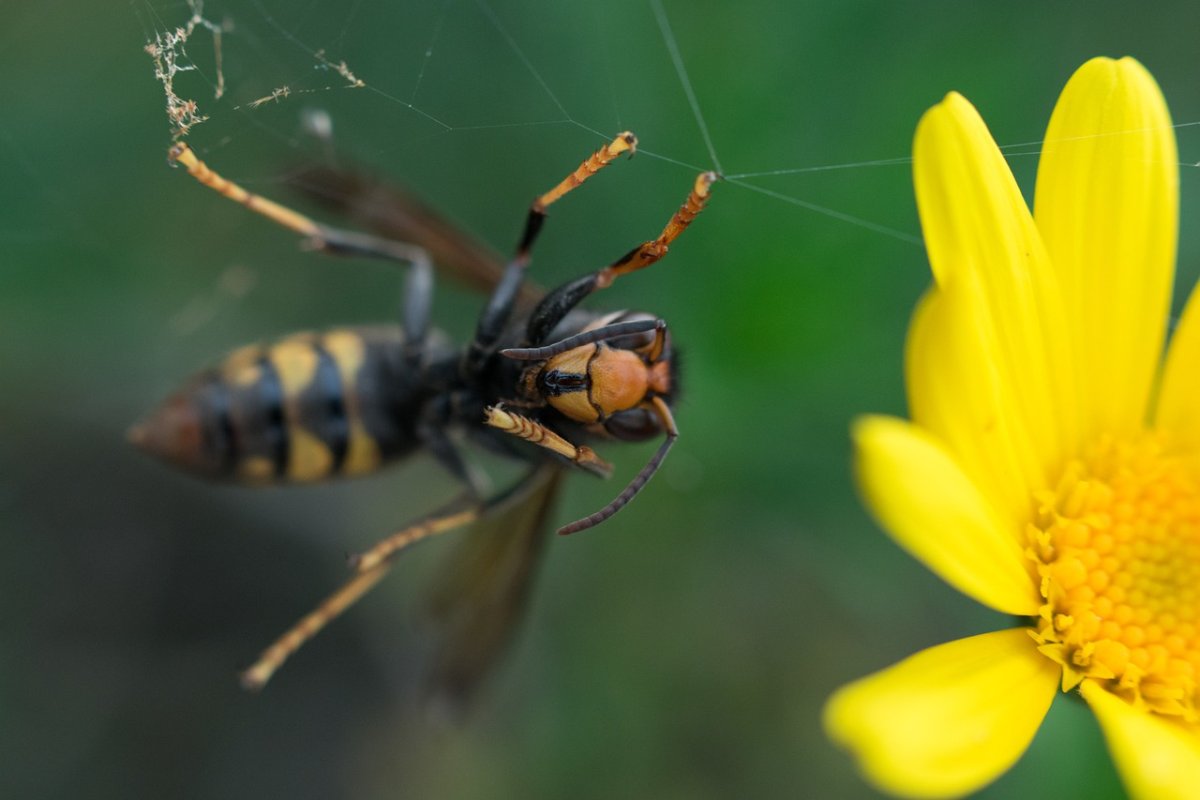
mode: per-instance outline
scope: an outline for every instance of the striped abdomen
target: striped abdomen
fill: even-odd
[[[197,375],[130,431],[130,438],[143,449],[174,464],[207,477],[254,483],[277,481],[311,481],[371,472],[384,462],[410,452],[417,445],[412,425],[424,388],[402,357],[403,335],[398,327],[341,328],[319,334],[299,333],[267,345],[251,345],[233,352],[220,364]]]

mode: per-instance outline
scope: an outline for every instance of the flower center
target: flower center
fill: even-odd
[[[1056,489],[1038,495],[1035,517],[1028,529],[1028,556],[1035,562],[1044,601],[1033,632],[1040,651],[1062,665],[1064,691],[1088,677],[1144,708],[1195,722],[1200,705],[1196,682],[1200,672],[1200,476],[1184,461],[1165,452],[1163,437],[1149,435],[1131,442],[1103,440],[1067,466]]]

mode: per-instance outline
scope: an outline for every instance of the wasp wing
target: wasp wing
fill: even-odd
[[[439,269],[466,286],[480,292],[488,292],[499,282],[504,270],[503,259],[491,248],[457,226],[407,190],[357,169],[332,166],[320,166],[301,170],[288,179],[290,184],[329,210],[346,216],[357,225],[385,238],[417,245],[427,251]],[[544,291],[527,282],[520,299],[522,306],[534,304]]]
[[[439,718],[459,719],[487,674],[509,644],[522,616],[541,554],[548,538],[545,530],[564,472],[555,464],[544,464],[494,502],[485,522],[471,529],[447,562],[429,600],[429,611],[441,634],[426,690],[429,707]]]

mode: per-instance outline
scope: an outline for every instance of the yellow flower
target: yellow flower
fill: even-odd
[[[1093,59],[1073,75],[1056,106],[1043,146],[1032,215],[982,120],[967,100],[953,93],[921,119],[913,146],[916,194],[935,284],[914,313],[907,344],[906,371],[912,421],[870,416],[855,425],[859,479],[866,502],[897,542],[951,585],[987,606],[1020,618],[1019,626],[936,646],[835,692],[824,712],[830,737],[853,752],[868,779],[889,792],[912,797],[953,797],[981,788],[1011,766],[1026,749],[1058,690],[1079,691],[1095,713],[1127,789],[1138,798],[1200,798],[1200,316],[1200,293],[1194,293],[1163,359],[1178,227],[1178,161],[1173,131],[1161,92],[1140,63]]]

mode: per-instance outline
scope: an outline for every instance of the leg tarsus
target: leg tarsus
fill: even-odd
[[[611,264],[591,274],[567,283],[550,292],[537,307],[528,324],[526,334],[527,345],[540,346],[553,329],[573,308],[594,291],[609,287],[618,277],[647,267],[664,257],[674,241],[691,223],[703,209],[708,200],[711,186],[719,177],[713,172],[705,172],[697,177],[683,205],[675,213],[657,238],[642,243]]]
[[[444,510],[385,538],[364,553],[351,559],[356,573],[345,583],[272,643],[260,656],[256,662],[240,674],[242,687],[251,690],[260,690],[292,654],[333,620],[369,591],[390,569],[398,551],[421,540],[449,531],[478,519],[485,505],[475,500],[464,511],[460,503],[454,505],[455,510]]]
[[[404,327],[406,336],[405,357],[411,364],[419,363],[423,343],[428,330],[433,289],[433,264],[428,252],[416,245],[325,225],[274,201],[253,193],[221,176],[200,160],[186,143],[177,143],[170,149],[168,158],[171,163],[184,166],[190,175],[203,185],[292,231],[303,237],[303,243],[312,249],[333,255],[372,257],[399,263],[409,267],[405,282]]]
[[[697,177],[683,205],[675,213],[657,238],[649,240],[634,248],[620,259],[599,271],[598,278],[598,288],[607,288],[618,276],[642,269],[656,262],[666,255],[670,246],[704,208],[709,198],[711,186],[718,178],[716,172],[705,172]]]
[[[420,261],[429,262],[429,255],[423,248],[409,243],[395,241],[359,232],[344,230],[325,225],[270,199],[251,192],[218,174],[199,159],[187,144],[181,142],[172,146],[168,155],[169,163],[183,165],[190,175],[203,185],[284,227],[297,233],[314,249],[333,254],[375,257],[409,265]]]
[[[570,174],[549,191],[536,198],[531,205],[514,257],[507,266],[501,280],[497,285],[477,326],[476,333],[465,358],[463,366],[465,371],[473,371],[485,359],[511,317],[513,307],[519,294],[532,249],[544,224],[547,208],[624,153],[634,153],[638,139],[630,132],[626,131],[594,153]]]
[[[357,574],[305,616],[264,651],[255,663],[239,674],[241,686],[248,691],[260,691],[283,663],[307,641],[371,589],[390,569],[391,563],[383,563],[373,570]]]

